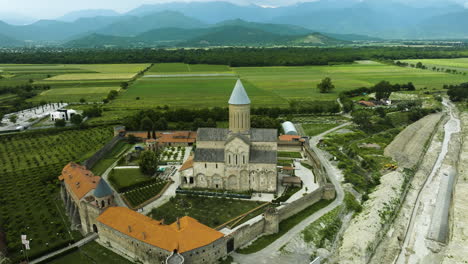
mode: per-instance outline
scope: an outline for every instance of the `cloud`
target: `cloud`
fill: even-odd
[[[468,9],[468,2],[465,2],[464,7],[466,9]]]

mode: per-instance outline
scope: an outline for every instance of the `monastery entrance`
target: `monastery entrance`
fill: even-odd
[[[227,253],[229,253],[233,251],[234,249],[234,238],[230,238],[232,239],[228,240],[227,245]]]
[[[93,231],[94,233],[98,233],[98,229],[96,225],[94,223],[93,226]]]

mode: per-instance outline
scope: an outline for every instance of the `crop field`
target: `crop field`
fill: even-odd
[[[154,65],[148,70],[147,74],[164,73],[215,73],[232,72],[228,66],[224,65],[219,65],[197,64],[171,63],[159,63]]]
[[[468,71],[468,58],[458,58],[454,59],[422,59],[406,60],[402,60],[402,62],[406,62],[412,64],[416,64],[420,62],[424,65],[428,66],[429,68],[436,67],[441,67],[460,70],[461,71]]]
[[[79,102],[82,98],[91,102],[101,101],[112,90],[119,90],[121,82],[126,81],[132,78],[137,74],[151,65],[149,64],[86,64],[80,65],[76,64],[58,65],[36,65],[26,64],[22,65],[4,64],[0,64],[0,70],[3,76],[9,76],[0,80],[0,86],[16,86],[30,83],[32,81],[34,85],[49,85],[52,89],[41,92],[36,96],[28,100],[32,102],[46,101],[47,102],[57,102],[61,101],[68,102]]]
[[[10,256],[16,264],[20,255],[21,244],[20,235],[26,233],[31,240],[31,249],[29,256],[38,256],[51,248],[67,244],[73,239],[79,239],[79,234],[72,238],[67,231],[69,224],[64,212],[63,205],[58,193],[57,178],[60,174],[63,167],[70,161],[81,161],[89,157],[112,138],[112,129],[100,127],[83,130],[48,131],[0,136],[0,225],[6,234]]]
[[[290,100],[335,100],[340,92],[365,86],[369,87],[383,80],[393,83],[406,83],[411,82],[419,89],[442,89],[443,84],[454,84],[463,82],[468,80],[466,76],[456,75],[432,71],[387,65],[374,62],[332,66],[277,67],[244,67],[232,68],[233,71],[239,75],[252,101],[254,106],[287,106]],[[154,107],[158,105],[166,105],[180,107],[225,106],[235,83],[235,77],[187,77],[185,78],[142,78],[137,81],[115,101],[111,103],[111,107],[130,109],[145,107]],[[157,64],[153,67],[153,71],[158,68],[165,72],[179,73],[183,68],[187,72],[188,66],[184,64]],[[335,85],[334,91],[330,93],[319,93],[316,86],[324,77],[330,77]]]
[[[160,193],[166,185],[167,181],[159,179],[153,179],[151,180],[141,181],[138,183],[133,183],[133,187],[139,184],[143,185],[142,187],[134,188],[130,186],[131,190],[124,193],[123,195],[130,204],[135,207],[154,197]]]
[[[74,74],[66,74],[55,76],[44,80],[47,81],[70,81],[103,80],[125,80],[133,78],[135,74],[133,73],[78,73]]]

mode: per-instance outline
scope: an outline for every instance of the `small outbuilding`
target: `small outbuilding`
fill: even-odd
[[[51,121],[62,119],[66,121],[69,121],[71,117],[77,113],[75,110],[71,109],[59,109],[56,111],[51,113],[50,116]]]
[[[287,121],[283,123],[282,126],[285,135],[298,135],[298,133],[293,123],[289,121]]]

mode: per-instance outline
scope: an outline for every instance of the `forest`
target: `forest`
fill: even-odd
[[[47,48],[33,49],[10,49],[0,50],[0,63],[27,63],[50,64],[58,63],[73,64],[112,63],[143,63],[182,62],[192,64],[215,64],[228,65],[232,67],[243,66],[291,66],[314,65],[333,65],[337,63],[351,63],[357,60],[376,60],[380,61],[400,59],[441,58],[456,58],[468,56],[468,48],[464,47],[360,47],[326,48],[310,48],[281,47],[277,48],[223,48],[201,49],[54,49]]]

